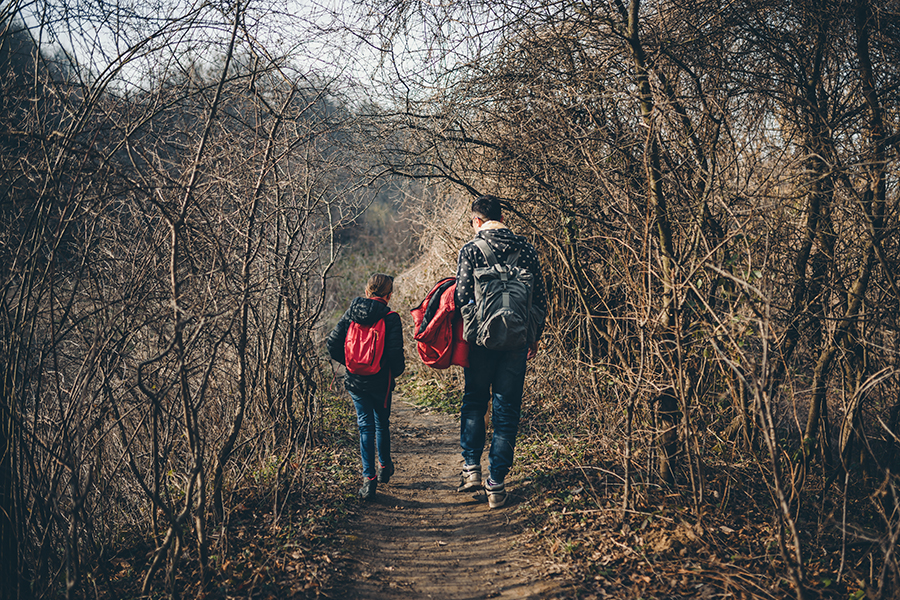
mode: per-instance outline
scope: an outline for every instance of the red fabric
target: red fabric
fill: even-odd
[[[440,298],[433,297],[446,279],[438,283],[427,295],[419,306],[411,310],[415,325],[417,348],[421,360],[427,365],[437,369],[445,369],[452,365],[468,367],[468,345],[462,337],[462,320],[455,306],[455,282],[441,292]],[[427,317],[426,313],[429,306],[434,307],[434,302],[438,302],[435,312],[423,327],[423,322]]]
[[[354,322],[350,323],[345,340],[345,358],[346,368],[352,373],[358,375],[372,375],[380,371],[382,358],[384,349],[385,323],[383,318],[370,326],[364,326]]]
[[[385,321],[383,317],[373,324],[366,327],[352,320],[349,326],[344,342],[345,366],[349,372],[356,375],[373,375],[380,372],[385,345]],[[386,304],[386,300],[382,298],[373,298],[375,299]],[[395,314],[393,310],[386,314]]]

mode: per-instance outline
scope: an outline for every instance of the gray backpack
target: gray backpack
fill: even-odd
[[[464,328],[464,336],[469,343],[475,343],[491,350],[513,350],[524,349],[532,340],[533,332],[529,332],[532,304],[533,275],[527,270],[516,266],[519,256],[519,250],[511,255],[506,264],[499,264],[488,242],[477,237],[474,242],[484,255],[488,266],[474,269],[475,287],[475,303],[461,308]]]

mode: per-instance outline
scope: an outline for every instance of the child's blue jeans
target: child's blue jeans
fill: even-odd
[[[358,395],[350,391],[349,393],[355,404],[360,437],[360,449],[364,476],[371,479],[377,476],[377,467],[375,461],[377,448],[377,458],[382,466],[388,467],[392,464],[389,429],[390,413],[390,401],[385,404],[384,399],[377,399]]]

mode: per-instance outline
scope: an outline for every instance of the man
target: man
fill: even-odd
[[[488,243],[499,264],[508,264],[518,251],[515,265],[530,272],[532,279],[532,315],[525,316],[534,324],[527,341],[521,347],[510,350],[491,350],[469,339],[469,367],[465,368],[465,387],[461,410],[460,442],[465,463],[458,491],[465,492],[480,489],[482,484],[487,493],[490,508],[502,508],[507,499],[504,481],[513,463],[514,446],[519,424],[526,366],[526,361],[535,355],[546,312],[546,295],[539,260],[534,247],[523,236],[517,235],[504,225],[499,198],[492,196],[480,196],[472,204],[471,223],[477,237],[463,246],[459,253],[455,297],[457,308],[475,304],[475,269],[488,266],[488,260],[475,241],[480,238]],[[492,419],[493,436],[489,454],[489,475],[483,482],[480,463],[485,443],[485,417],[490,399],[493,403]],[[476,312],[463,310],[464,315]]]

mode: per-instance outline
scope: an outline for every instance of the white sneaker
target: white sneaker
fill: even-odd
[[[466,492],[480,489],[482,485],[481,474],[481,468],[480,463],[476,465],[465,465],[461,475],[461,482],[457,492]]]
[[[484,482],[484,488],[486,492],[490,509],[493,509],[503,507],[506,503],[508,496],[503,482],[497,483],[488,478]]]

